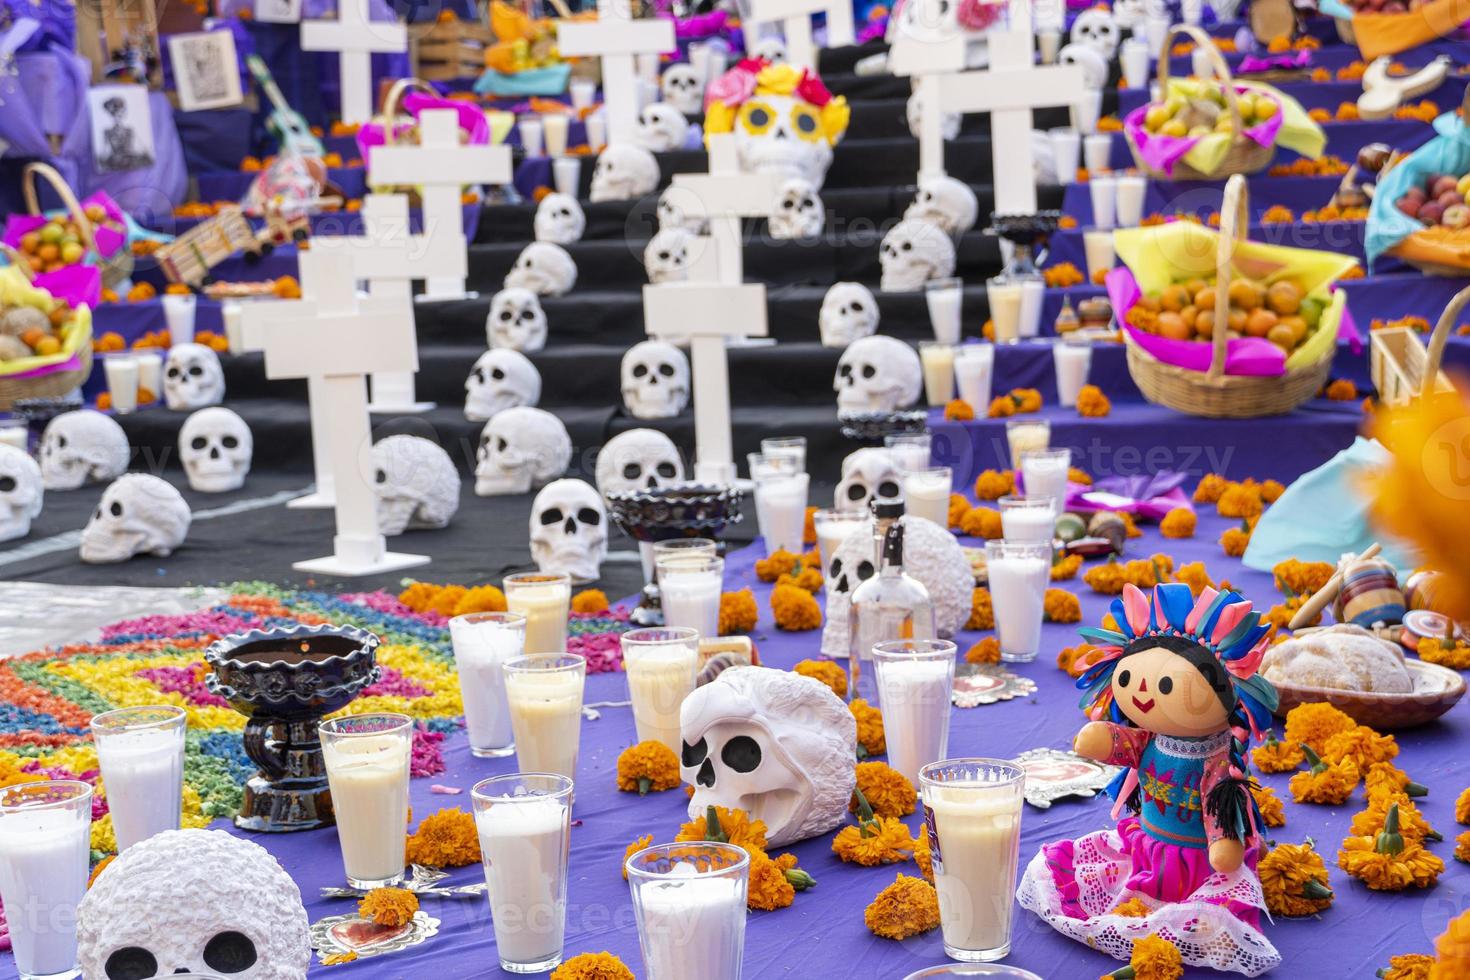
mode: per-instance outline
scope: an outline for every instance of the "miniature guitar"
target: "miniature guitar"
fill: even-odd
[[[267,121],[267,128],[277,140],[283,153],[305,156],[321,157],[325,152],[322,143],[312,134],[305,118],[290,107],[282,95],[264,61],[258,55],[248,55],[247,65],[254,79],[273,107]]]

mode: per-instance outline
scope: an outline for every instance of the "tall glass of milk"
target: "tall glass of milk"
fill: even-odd
[[[677,756],[681,751],[680,712],[683,701],[695,688],[700,634],[697,630],[682,626],[635,629],[625,633],[620,637],[624,670],[628,681],[638,741],[661,741]]]
[[[1050,444],[1050,421],[1039,418],[1011,418],[1006,422],[1006,435],[1012,469],[1019,469],[1022,453],[1047,450]]]
[[[930,466],[932,457],[932,432],[908,432],[885,436],[884,445],[888,450],[895,466],[900,470],[920,470]]]
[[[1001,515],[1004,540],[1023,543],[1049,544],[1054,540],[1056,512],[1054,501],[1050,497],[1009,495],[1000,497],[997,503]]]
[[[958,344],[961,336],[962,322],[963,282],[956,277],[926,281],[924,288],[926,303],[935,337],[939,343],[950,345]]]
[[[871,531],[867,530],[869,517],[861,511],[847,510],[823,509],[817,511],[814,516],[814,527],[816,531],[819,551],[825,576],[830,568],[832,559],[836,551],[852,534],[864,531],[871,537]]]
[[[987,296],[995,343],[1004,344],[1017,343],[1020,337],[1023,288],[1020,281],[1001,276],[987,280]]]
[[[699,554],[678,554],[659,558],[657,575],[665,624],[669,626],[691,628],[699,637],[710,638],[718,636],[719,611],[723,587],[724,559]]]
[[[968,962],[998,960],[1009,954],[1012,913],[1019,854],[1024,778],[1022,767],[1002,760],[977,759],[950,759],[926,766],[920,773],[920,790],[931,851],[945,953],[953,959]]]
[[[487,778],[473,786],[472,798],[501,970],[518,974],[544,973],[557,967],[562,959],[566,920],[570,817],[573,783],[569,777],[543,773],[518,773]]]
[[[1039,650],[1044,607],[1044,595],[1049,581],[1052,550],[1050,543],[1043,544],[993,540],[986,543],[988,577],[1002,659],[1011,662],[1031,662]]]
[[[517,757],[522,772],[554,773],[574,780],[580,745],[581,720],[586,664],[584,657],[568,654],[536,654],[510,660],[503,665]]]
[[[6,910],[16,967],[22,980],[65,980],[81,976],[77,958],[76,909],[86,890],[89,870],[92,788],[84,782],[60,780],[17,784],[0,791],[0,898]]]
[[[946,757],[951,711],[956,645],[948,640],[902,639],[875,644],[872,651],[884,715],[889,764],[917,785],[920,769]]]
[[[919,347],[927,404],[931,407],[942,407],[954,397],[955,385],[955,348],[948,343],[921,341]]]
[[[179,707],[164,705],[123,708],[94,716],[91,725],[119,852],[162,831],[179,829],[181,821],[186,715]]]
[[[29,445],[29,427],[23,418],[0,418],[0,445],[9,445],[24,451],[28,451]]]
[[[139,383],[140,365],[137,357],[131,354],[119,354],[107,355],[102,359],[113,411],[119,415],[130,414],[137,409]]]
[[[746,909],[749,856],[742,848],[727,843],[692,842],[656,845],[637,852],[625,861],[647,980],[741,980],[743,952],[747,915]]]
[[[1067,493],[1068,476],[1071,464],[1071,450],[1066,448],[1029,450],[1020,453],[1019,466],[1026,496],[1052,498],[1056,514],[1062,513]]]
[[[511,726],[503,669],[504,662],[524,655],[526,618],[523,614],[507,612],[482,612],[453,617],[449,624],[471,752],[478,758],[497,758],[514,753],[514,738]]]
[[[405,832],[408,821],[408,787],[414,723],[410,717],[392,712],[341,717],[321,723],[319,730],[346,877],[352,887],[362,889],[382,888],[402,878],[405,865]]]
[[[790,456],[773,457],[763,454],[750,454],[751,476],[755,483],[755,499],[758,525],[768,555],[780,549],[797,554],[803,551],[803,536],[810,475],[796,469]]]
[[[994,358],[994,346],[989,343],[968,343],[957,348],[954,367],[960,398],[967,402],[979,417],[987,411],[991,398]]]
[[[766,438],[761,440],[761,454],[767,457],[788,457],[798,472],[806,472],[807,439],[803,436]]]
[[[904,471],[901,475],[900,480],[907,507],[907,513],[934,522],[942,528],[948,528],[948,507],[952,486],[952,471],[950,467],[927,467],[923,469]]]
[[[1077,403],[1079,391],[1087,384],[1092,355],[1092,347],[1088,338],[1072,334],[1058,339],[1053,346],[1053,351],[1059,404],[1064,407],[1074,407]]]
[[[571,584],[569,575],[559,573],[538,573],[515,573],[503,579],[503,590],[506,597],[508,610],[526,617],[524,653],[559,653],[566,649],[567,626],[570,609]]]

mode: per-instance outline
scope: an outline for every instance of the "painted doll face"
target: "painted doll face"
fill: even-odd
[[[1167,649],[1156,647],[1127,656],[1120,662],[1113,675],[1112,691],[1115,701],[1126,717],[1139,727],[1160,734],[1179,737],[1195,737],[1208,735],[1227,728],[1227,712],[1218,695],[1198,667],[1183,657]],[[1218,671],[1224,672],[1216,664],[1208,664],[1206,668]]]

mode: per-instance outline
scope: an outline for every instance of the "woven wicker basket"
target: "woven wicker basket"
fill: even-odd
[[[438,92],[425,81],[417,78],[402,78],[394,82],[384,96],[381,111],[373,121],[382,126],[386,146],[402,145],[411,141],[408,133],[400,135],[397,130],[405,122],[415,127],[417,123],[412,117],[399,114],[403,97],[411,90],[417,90],[436,97]],[[417,187],[371,187],[373,193],[404,193],[410,195],[410,207],[419,207],[421,203]]]
[[[1199,171],[1181,159],[1174,163],[1172,174],[1157,170],[1144,161],[1130,136],[1128,143],[1138,168],[1149,176],[1161,180],[1203,180],[1220,179],[1236,174],[1254,174],[1267,168],[1274,157],[1275,146],[1262,146],[1244,134],[1234,81],[1227,62],[1205,32],[1193,26],[1181,24],[1174,27],[1166,35],[1158,63],[1158,78],[1160,93],[1168,92],[1170,51],[1176,36],[1186,36],[1207,53],[1216,78],[1221,83],[1234,126],[1234,133],[1230,147],[1213,170],[1206,172]]]
[[[91,372],[93,357],[93,342],[89,333],[88,339],[75,351],[79,366],[68,370],[60,370],[45,374],[18,378],[0,376],[0,411],[9,411],[17,400],[33,398],[54,398],[68,394],[86,381]],[[90,319],[90,310],[82,308]]]
[[[1228,323],[1228,291],[1231,278],[1233,242],[1245,239],[1248,222],[1248,204],[1245,178],[1238,175],[1230,177],[1224,192],[1216,262],[1217,275],[1212,360],[1206,372],[1163,363],[1133,341],[1125,330],[1127,363],[1133,379],[1147,400],[1189,415],[1216,418],[1253,418],[1287,413],[1314,397],[1328,379],[1332,358],[1330,352],[1317,363],[1274,376],[1225,375]]]
[[[1336,17],[1334,21],[1339,39],[1349,45],[1356,45],[1356,39],[1354,30],[1351,19],[1346,18]]]
[[[134,267],[134,257],[126,242],[113,256],[103,257],[98,254],[92,225],[75,194],[60,173],[46,163],[32,162],[23,169],[22,189],[26,205],[30,214],[37,216],[42,214],[35,181],[38,177],[49,183],[66,208],[77,227],[82,243],[90,254],[96,256],[104,287],[114,288],[130,276]]]

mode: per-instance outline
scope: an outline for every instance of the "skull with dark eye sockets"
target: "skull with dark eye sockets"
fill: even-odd
[[[627,431],[609,440],[599,452],[596,467],[597,488],[603,495],[672,486],[684,480],[684,466],[677,447],[667,435],[654,429],[641,428]]]
[[[541,572],[568,574],[575,583],[592,582],[599,577],[601,561],[607,554],[608,521],[602,496],[588,483],[575,479],[561,479],[550,483],[539,492],[533,502],[530,520],[530,540],[532,556]]]

